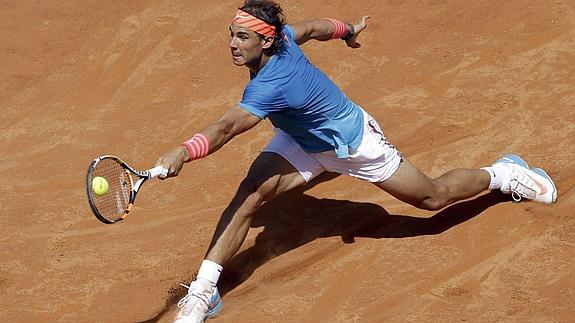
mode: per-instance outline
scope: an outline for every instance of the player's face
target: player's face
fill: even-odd
[[[257,33],[243,26],[232,24],[230,27],[230,41],[229,45],[231,50],[232,58],[235,65],[240,66],[257,67],[260,63],[263,50],[266,45],[266,41],[260,37]]]

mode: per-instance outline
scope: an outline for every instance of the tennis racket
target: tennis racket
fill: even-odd
[[[139,171],[134,169],[118,157],[110,155],[105,155],[97,158],[92,161],[88,169],[86,180],[86,187],[89,204],[96,218],[102,222],[108,224],[116,223],[124,219],[132,209],[136,196],[142,185],[146,180],[154,178],[160,175],[167,175],[168,170],[160,166],[155,167],[145,171]]]

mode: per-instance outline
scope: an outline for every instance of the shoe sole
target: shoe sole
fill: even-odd
[[[216,316],[217,316],[222,309],[223,305],[222,303],[224,302],[219,302],[217,305],[206,313],[206,317],[208,318],[212,318]]]
[[[557,189],[555,184],[551,178],[543,169],[539,168],[532,168],[531,170],[541,176],[547,179],[552,185],[553,189],[552,196],[552,200],[550,204],[555,203],[556,203],[557,199]]]

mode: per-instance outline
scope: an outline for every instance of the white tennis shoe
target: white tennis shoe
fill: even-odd
[[[222,302],[217,287],[213,287],[207,288],[197,281],[193,281],[190,286],[182,285],[188,288],[188,294],[178,302],[178,307],[181,308],[174,321],[176,323],[199,323],[203,322],[208,318],[216,316],[222,310]]]
[[[504,178],[502,183],[501,192],[511,195],[514,202],[519,202],[525,199],[531,200],[547,204],[555,203],[557,199],[557,190],[555,185],[551,178],[543,169],[539,168],[529,169],[527,163],[517,155],[508,154],[501,158],[494,163],[493,167],[505,167],[508,175]]]

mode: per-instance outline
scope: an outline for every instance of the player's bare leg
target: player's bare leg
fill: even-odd
[[[254,213],[263,204],[278,195],[305,184],[305,180],[299,172],[288,162],[282,157],[274,153],[263,152],[257,157],[235,195],[221,217],[213,237],[205,259],[202,263],[197,278],[188,288],[188,294],[180,300],[178,305],[181,309],[176,318],[176,322],[203,322],[205,318],[214,316],[222,309],[222,303],[216,285],[222,268],[235,254],[239,249],[244,241],[251,224]]]
[[[530,169],[526,162],[517,155],[508,154],[496,161],[492,166],[479,169],[458,169],[452,170],[434,179],[429,178],[406,159],[401,163],[399,168],[392,177],[383,182],[376,183],[377,186],[399,199],[416,207],[429,210],[438,210],[458,201],[470,198],[486,190],[496,189],[506,194],[510,194],[516,203],[524,199],[549,204],[555,203],[557,199],[557,189],[551,178],[543,169],[536,167]]]
[[[388,179],[375,185],[384,190],[393,196],[407,203],[419,208],[429,210],[439,210],[455,202],[472,197],[488,189],[490,182],[490,176],[487,171],[479,169],[458,169],[452,170],[434,179],[430,178],[406,159],[404,158],[397,171]]]
[[[251,223],[252,216],[259,207],[276,196],[300,186],[306,183],[301,174],[288,162],[282,157],[276,154],[264,152],[258,156],[252,165],[247,176],[242,182],[235,196],[224,212],[218,224],[206,258],[216,263],[223,264],[230,260],[239,249],[245,238]]]

